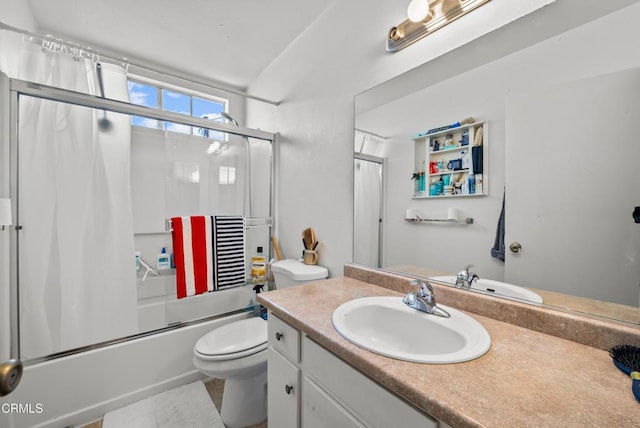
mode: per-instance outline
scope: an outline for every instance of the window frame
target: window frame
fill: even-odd
[[[152,87],[156,89],[157,107],[147,106],[147,107],[170,112],[177,113],[163,108],[164,99],[163,94],[164,90],[187,96],[189,97],[189,116],[194,118],[193,111],[193,101],[194,97],[222,105],[223,107],[222,111],[228,114],[229,111],[230,99],[194,90],[158,80],[134,74],[127,74],[127,83],[139,84]],[[151,127],[134,124],[130,125],[143,128],[167,131],[165,121],[156,121],[157,127]],[[198,134],[192,127],[191,133],[186,135],[200,136],[209,139],[219,139],[212,137],[205,137]],[[229,140],[229,134],[221,132],[225,138],[221,139],[225,142]]]

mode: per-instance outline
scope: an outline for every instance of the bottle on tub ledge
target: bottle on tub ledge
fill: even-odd
[[[162,250],[160,254],[158,254],[156,262],[157,268],[159,270],[166,270],[171,268],[170,258],[166,251],[166,247],[162,247]]]
[[[251,260],[251,283],[258,285],[264,285],[266,277],[266,258],[263,254],[263,246],[258,246],[256,255],[253,256]]]

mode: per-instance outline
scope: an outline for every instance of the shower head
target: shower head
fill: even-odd
[[[220,112],[220,116],[227,120],[227,121],[231,122],[237,126],[240,126],[238,122],[231,116],[228,113],[224,112]]]

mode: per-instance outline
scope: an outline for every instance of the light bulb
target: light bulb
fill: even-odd
[[[407,12],[408,19],[413,22],[421,22],[425,20],[429,15],[430,8],[428,0],[411,0],[410,4],[408,5]]]

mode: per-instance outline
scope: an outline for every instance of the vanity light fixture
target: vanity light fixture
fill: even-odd
[[[408,6],[407,11],[408,19],[390,29],[387,36],[387,51],[393,52],[398,51],[421,39],[431,33],[477,8],[491,0],[411,0]]]

